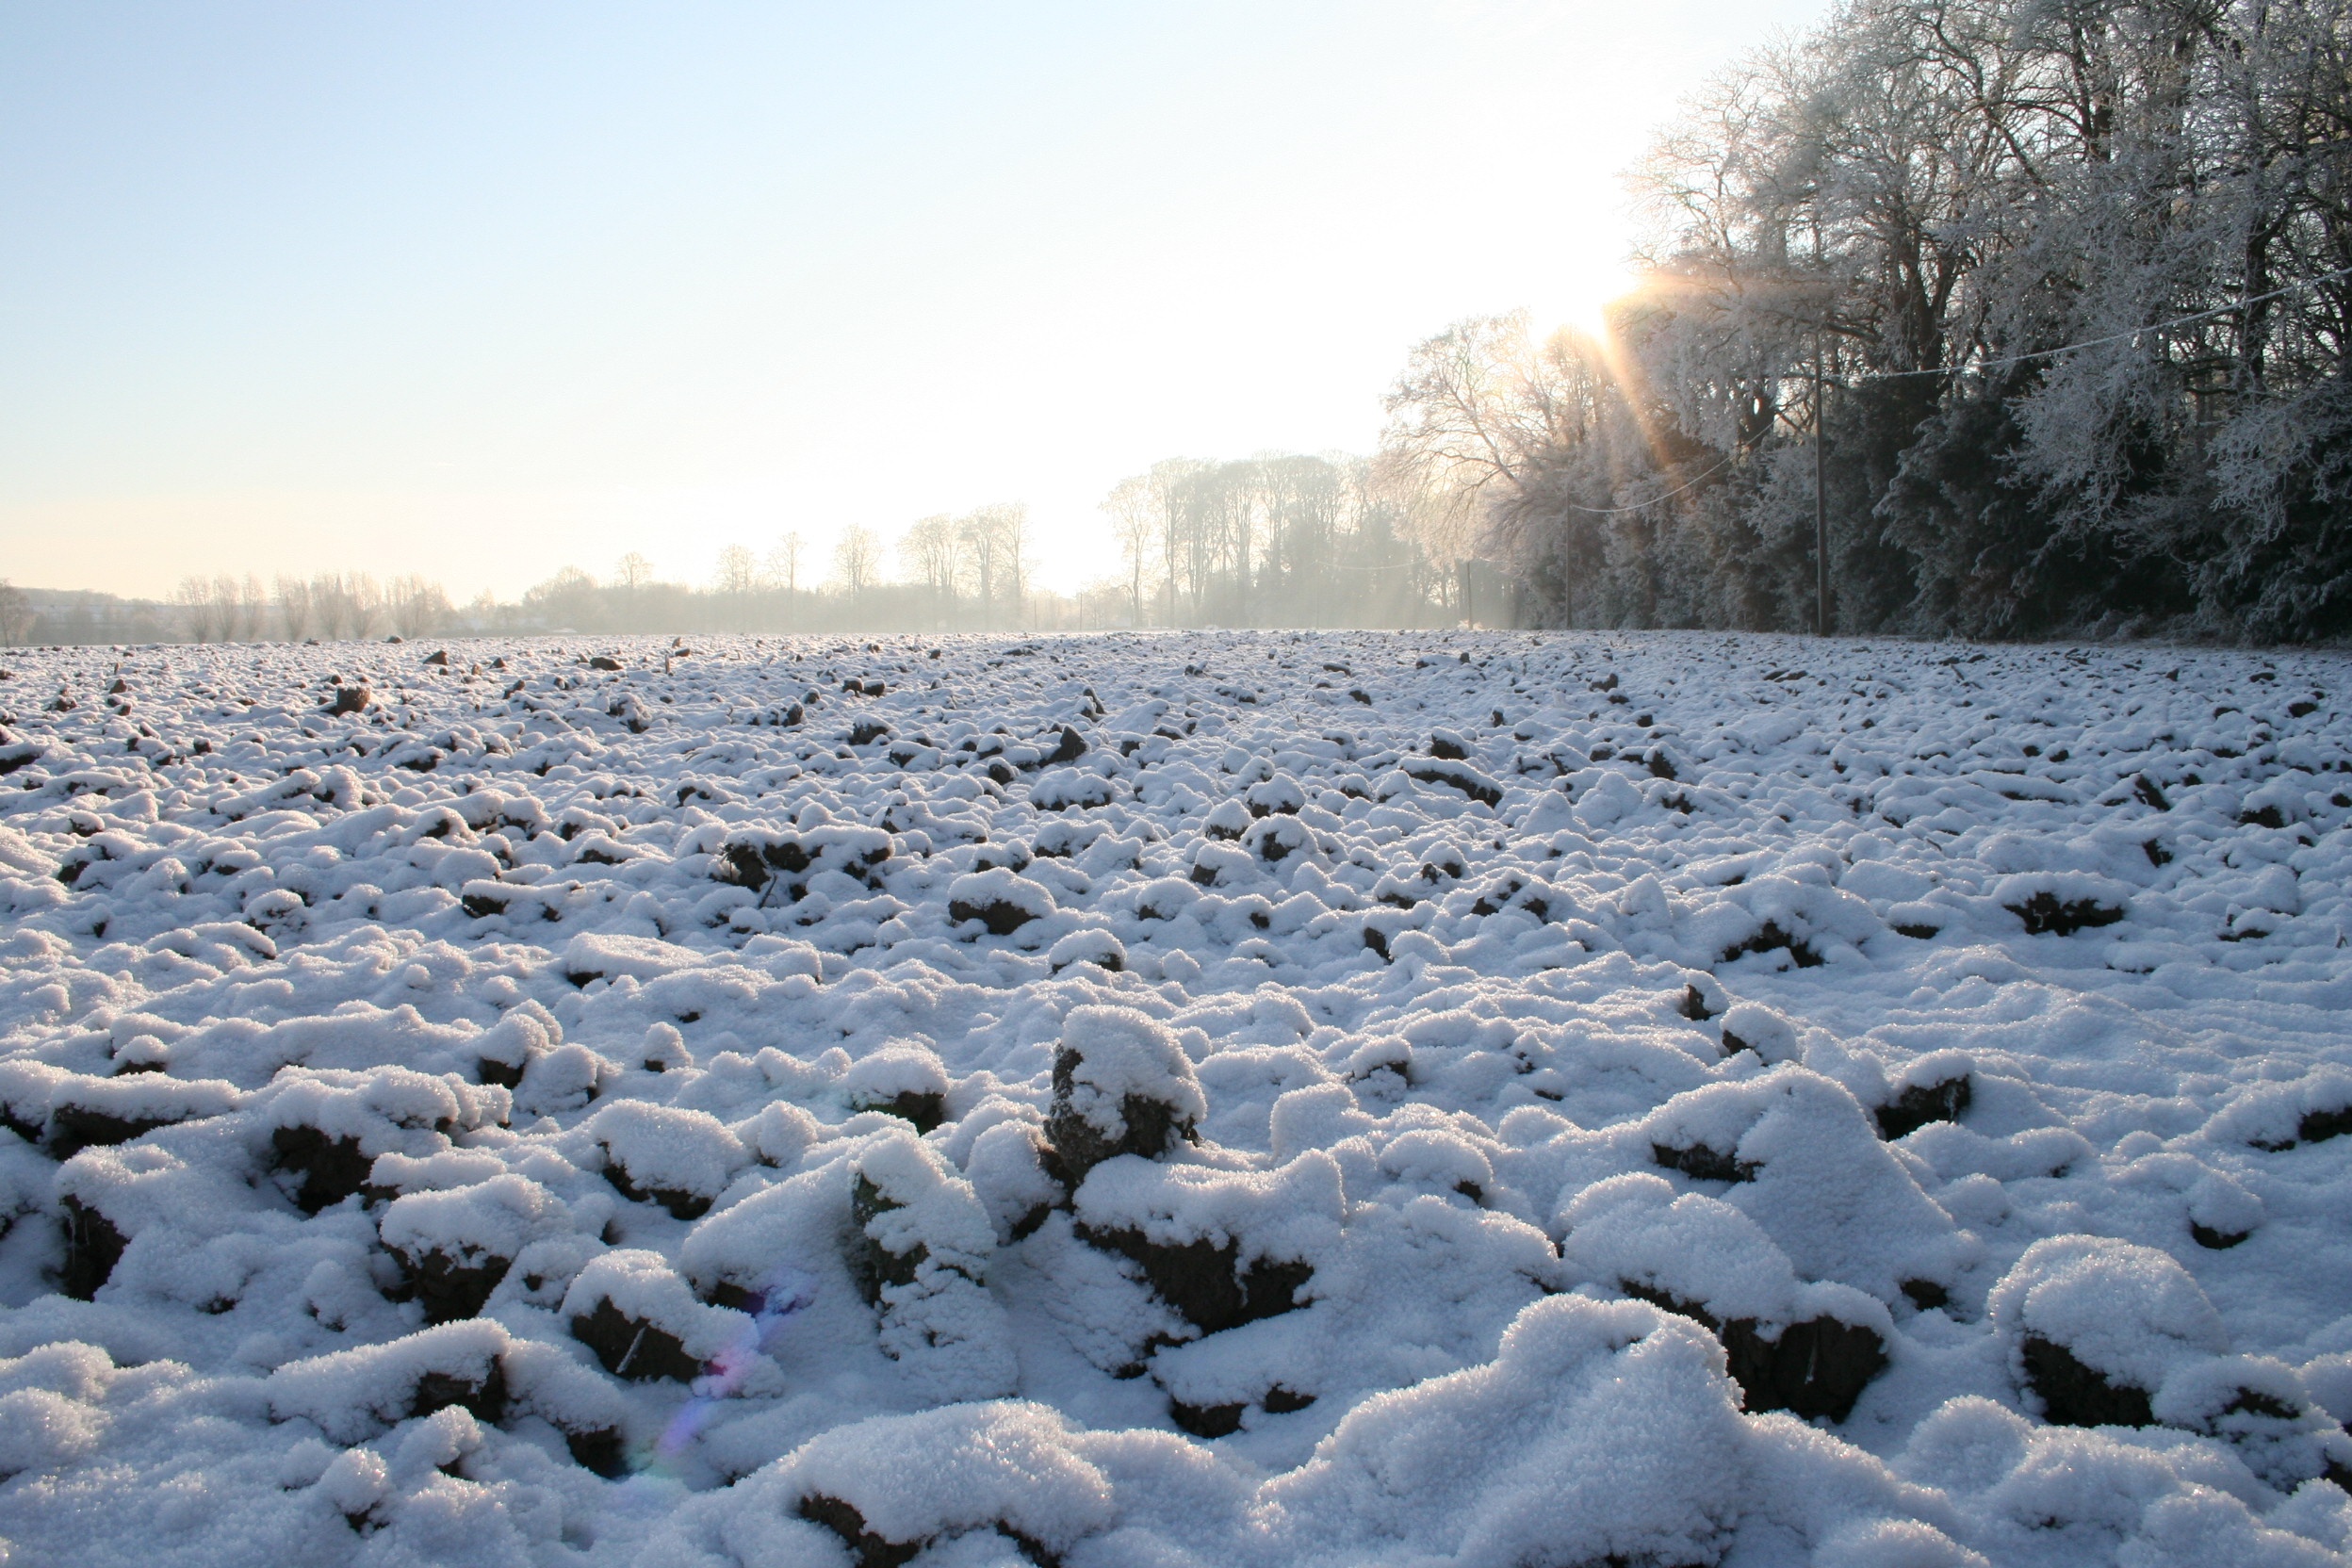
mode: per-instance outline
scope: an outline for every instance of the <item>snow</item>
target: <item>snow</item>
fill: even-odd
[[[600,1160],[583,1150],[572,1155],[575,1164],[620,1171],[631,1189],[657,1195],[679,1217],[697,1217],[723,1191],[748,1158],[739,1139],[710,1113],[637,1101],[622,1101],[596,1110],[580,1127],[570,1148],[586,1144],[601,1154]]]
[[[648,1324],[675,1337],[694,1362],[710,1362],[742,1331],[743,1315],[730,1309],[704,1304],[662,1254],[647,1249],[618,1248],[598,1255],[579,1271],[564,1295],[558,1315],[566,1319],[583,1318],[607,1303],[636,1324]]]
[[[110,1563],[948,1564],[1977,1564],[2344,1563],[2352,1545],[2352,759],[2335,656],[1824,643],[1708,636],[1211,633],[1152,638],[503,643],[276,647],[16,651],[0,702],[0,1530],[12,1560]],[[1820,1346],[1859,1390],[1805,1418],[1774,1367]]]
[[[927,1542],[940,1535],[1005,1528],[1058,1556],[1110,1521],[1115,1508],[1112,1482],[1081,1450],[1068,1423],[1052,1411],[1033,1404],[980,1403],[850,1424],[810,1443],[778,1466],[760,1492],[795,1509],[812,1498],[826,1498],[854,1507],[870,1531],[893,1543]]]
[[[2045,1238],[2027,1250],[1994,1289],[1987,1303],[1995,1331],[2018,1341],[2031,1334],[2062,1346],[2094,1370],[2149,1391],[2161,1389],[2174,1371],[2229,1348],[2224,1322],[2192,1275],[2168,1253],[2108,1237],[2074,1235]]]
[[[1891,1332],[1887,1308],[1867,1294],[1839,1283],[1802,1283],[1787,1255],[1754,1220],[1725,1202],[1693,1191],[1676,1195],[1667,1180],[1644,1172],[1610,1178],[1581,1191],[1562,1214],[1561,1259],[1570,1277],[1612,1293],[1639,1285],[1703,1309],[1722,1322],[1742,1319],[1780,1327],[1825,1315]]]
[[[1057,1104],[1110,1140],[1124,1138],[1130,1130],[1123,1111],[1130,1096],[1168,1108],[1178,1126],[1190,1126],[1207,1116],[1207,1106],[1190,1062],[1170,1032],[1134,1008],[1084,1006],[1073,1009],[1064,1020],[1056,1063],[1057,1076],[1067,1077],[1068,1088],[1057,1087]]]
[[[1348,1414],[1304,1466],[1265,1487],[1276,1538],[1306,1562],[1346,1563],[1400,1546],[1429,1560],[1502,1564],[1533,1560],[1696,1562],[1720,1559],[1745,1507],[1744,1430],[1722,1372],[1721,1350],[1705,1331],[1642,1304],[1560,1298],[1531,1305],[1512,1321],[1491,1362],[1368,1399]]]
[[[1225,1171],[1196,1166],[1160,1166],[1128,1154],[1096,1167],[1073,1196],[1073,1209],[1082,1226],[1138,1232],[1152,1242],[1181,1244],[1205,1240],[1217,1245],[1234,1244],[1243,1267],[1262,1257],[1315,1263],[1339,1242],[1345,1205],[1341,1171],[1335,1159],[1321,1151],[1312,1151],[1275,1169]]]
[[[377,1229],[385,1248],[412,1256],[436,1250],[471,1265],[488,1258],[511,1260],[529,1243],[549,1233],[568,1233],[571,1227],[560,1202],[542,1186],[512,1172],[500,1170],[447,1190],[410,1191],[386,1204]]]

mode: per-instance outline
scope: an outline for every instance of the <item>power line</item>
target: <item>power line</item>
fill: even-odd
[[[1734,458],[1726,456],[1685,484],[1639,503],[1612,508],[1594,508],[1570,503],[1562,503],[1565,509],[1594,515],[1615,515],[1644,510],[1692,488],[1730,464]]]
[[[1411,569],[1413,563],[1410,559],[1383,564],[1357,564],[1343,563],[1327,563],[1324,568],[1331,570],[1375,572],[1401,571]]]
[[[2017,354],[1975,364],[1903,371],[1872,372],[1852,378],[1846,384],[1930,376],[1942,376],[1992,370],[2085,349],[2135,340],[2142,336],[2243,310],[2252,305],[2307,291],[2321,284],[2352,275],[2352,267],[2322,274],[2263,294],[2248,297],[2221,306],[2124,332],[2046,350]]]

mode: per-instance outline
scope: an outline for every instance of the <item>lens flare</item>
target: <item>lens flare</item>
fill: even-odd
[[[714,1414],[721,1402],[736,1395],[761,1354],[772,1350],[792,1320],[815,1300],[815,1281],[811,1275],[788,1265],[777,1267],[753,1293],[750,1323],[710,1362],[692,1386],[692,1398],[678,1411],[655,1445],[654,1453],[659,1460],[672,1460],[683,1453]]]

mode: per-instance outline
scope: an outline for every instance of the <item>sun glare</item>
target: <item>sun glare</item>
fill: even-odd
[[[1571,329],[1596,339],[1608,336],[1609,309],[1634,291],[1639,285],[1631,272],[1621,266],[1606,266],[1579,271],[1562,280],[1562,286],[1546,312],[1553,325]]]

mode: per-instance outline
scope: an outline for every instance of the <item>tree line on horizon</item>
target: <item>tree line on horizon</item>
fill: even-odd
[[[741,543],[721,549],[711,578],[700,585],[662,579],[645,554],[628,552],[604,579],[568,565],[505,603],[487,594],[460,608],[438,582],[411,574],[382,582],[368,574],[189,577],[161,604],[92,594],[27,596],[0,584],[0,642],[186,641],[200,643],[577,631],[622,633],[1001,631],[1222,626],[1418,626],[1456,619],[1474,580],[1433,564],[1406,512],[1374,482],[1375,466],[1362,458],[1271,453],[1238,461],[1168,460],[1118,485],[1102,505],[1120,554],[1119,570],[1068,596],[1035,582],[1036,542],[1025,506],[1009,502],[917,519],[892,541],[861,525],[842,530],[821,577],[800,534],[787,531],[763,557]]]
[[[841,531],[821,578],[801,535],[787,531],[764,556],[739,543],[723,548],[706,585],[662,580],[645,556],[629,553],[605,580],[570,565],[495,612],[509,626],[628,631],[1011,631],[1225,626],[1420,626],[1447,620],[1459,599],[1454,575],[1443,571],[1368,484],[1372,466],[1363,458],[1272,453],[1229,462],[1173,459],[1119,484],[1102,504],[1120,564],[1071,595],[1035,582],[1036,539],[1025,505],[1004,502],[916,520],[891,540],[862,525]]]

